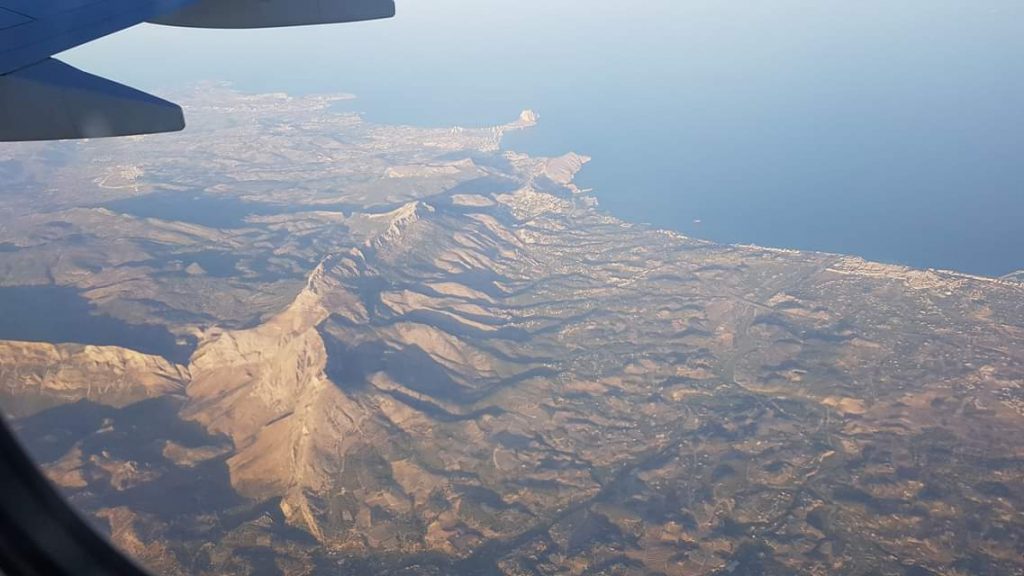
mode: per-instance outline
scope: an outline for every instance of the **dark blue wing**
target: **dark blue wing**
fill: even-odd
[[[0,0],[0,75],[40,62],[55,54],[145,21],[176,11],[191,3],[194,0]]]

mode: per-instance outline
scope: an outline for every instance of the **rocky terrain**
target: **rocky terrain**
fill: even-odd
[[[183,135],[0,148],[0,308],[1,405],[50,477],[122,547],[161,574],[892,574],[1024,574],[1024,283],[871,263],[847,256],[713,244],[616,220],[572,182],[587,157],[535,158],[500,149],[501,136],[537,122],[535,113],[490,129],[435,129],[374,125],[344,111],[338,98],[238,94],[212,84],[190,96],[193,127]]]

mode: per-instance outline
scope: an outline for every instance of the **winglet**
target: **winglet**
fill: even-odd
[[[167,132],[182,130],[185,124],[181,108],[174,104],[120,84],[89,74],[52,58],[0,77],[0,141],[52,140],[57,139],[91,138]]]

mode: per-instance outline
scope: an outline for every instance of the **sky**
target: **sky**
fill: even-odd
[[[743,99],[743,87],[756,88],[760,98],[794,97],[793,81],[801,85],[801,99],[825,100],[871,71],[883,73],[874,79],[878,91],[862,85],[856,89],[880,97],[921,81],[940,91],[964,72],[985,73],[984,67],[1020,72],[1020,27],[1024,4],[1014,1],[978,1],[907,0],[897,3],[879,1],[787,0],[738,2],[648,0],[641,11],[635,3],[600,0],[503,0],[486,2],[462,0],[399,0],[397,19],[357,24],[250,31],[196,30],[142,25],[72,51],[67,59],[102,74],[149,86],[189,82],[197,78],[232,78],[246,84],[324,89],[379,83],[388,76],[401,75],[400,85],[421,84],[428,96],[437,83],[464,87],[474,99],[491,98],[510,84],[527,85],[539,77],[546,81],[533,91],[568,89],[582,76],[586,88],[612,88],[632,81],[645,91],[685,81],[700,89],[715,83],[714,95]],[[819,77],[819,86],[805,86],[808,74]]]

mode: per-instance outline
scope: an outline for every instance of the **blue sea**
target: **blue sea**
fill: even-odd
[[[65,59],[88,70],[156,93],[201,80],[228,80],[247,91],[352,92],[360,98],[348,105],[373,121],[438,126],[498,125],[528,107],[542,114],[539,127],[507,138],[506,147],[535,154],[560,154],[571,150],[594,157],[579,178],[613,215],[713,240],[853,254],[880,261],[998,276],[1024,268],[1024,38],[1024,3],[1017,1],[868,0],[861,2],[787,0],[743,2],[656,0],[641,3],[599,0],[399,1],[399,17],[383,22],[269,31],[203,31],[141,26],[77,50]]]

